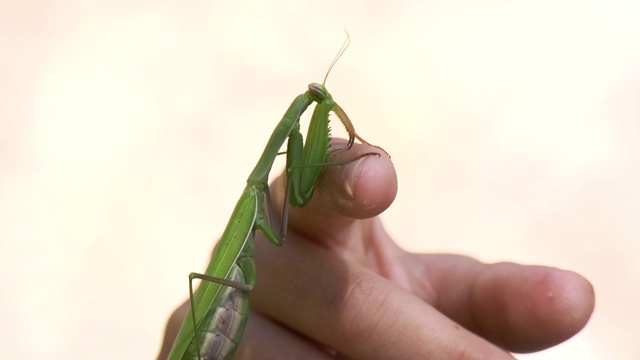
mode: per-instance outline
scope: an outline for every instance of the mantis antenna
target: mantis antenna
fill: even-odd
[[[349,33],[348,33],[345,28],[346,37],[345,41],[338,52],[336,56],[329,67],[327,71],[324,79],[322,85],[324,86],[328,77],[329,74],[334,66],[346,50],[348,47],[350,43],[350,38]]]

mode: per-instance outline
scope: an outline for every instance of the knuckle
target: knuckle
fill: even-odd
[[[361,274],[351,282],[338,309],[337,336],[344,341],[364,343],[369,342],[378,333],[381,326],[386,323],[387,316],[389,311],[389,305],[387,300],[389,296],[388,290],[385,290],[378,279],[370,274]]]

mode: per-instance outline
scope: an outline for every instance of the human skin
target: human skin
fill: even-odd
[[[344,166],[328,166],[320,178],[313,200],[305,208],[290,208],[288,233],[284,246],[277,248],[259,236],[254,247],[258,278],[256,287],[251,293],[252,312],[236,359],[273,359],[274,353],[281,359],[513,359],[509,352],[530,352],[539,351],[565,341],[584,327],[594,308],[594,293],[591,284],[579,274],[555,268],[508,263],[486,264],[465,256],[446,254],[416,254],[402,250],[384,229],[378,215],[391,205],[397,192],[397,178],[391,159],[377,148],[364,145],[355,145],[350,151],[337,151],[331,159],[335,162],[345,162],[367,152],[379,152],[382,156],[369,156]],[[170,316],[159,359],[166,358],[188,308],[185,302]],[[270,187],[276,206],[280,210],[284,197],[284,179],[281,175]],[[343,148],[345,143],[339,140],[333,148]]]

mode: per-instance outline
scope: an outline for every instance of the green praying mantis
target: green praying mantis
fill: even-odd
[[[329,125],[329,112],[335,113],[349,134],[347,149],[351,148],[355,139],[370,145],[356,133],[352,123],[344,111],[334,100],[324,85],[330,71],[349,45],[349,34],[347,38],[329,68],[322,84],[311,83],[306,92],[296,97],[274,130],[258,162],[249,176],[246,187],[242,193],[204,274],[193,273],[189,274],[190,307],[169,355],[169,359],[228,360],[234,356],[242,337],[248,316],[249,306],[248,292],[254,287],[256,275],[253,253],[255,232],[259,231],[274,245],[281,246],[286,235],[288,212],[288,204],[300,207],[304,206],[311,200],[318,178],[326,165],[343,165],[347,163],[328,164],[330,134]],[[268,180],[271,169],[280,150],[287,138],[286,165],[286,190],[280,225],[277,232],[272,204],[269,193]],[[300,132],[300,117],[313,102],[317,103],[312,116],[305,143]],[[193,279],[200,279],[201,283],[194,294]],[[377,153],[364,153],[352,161],[371,155],[381,156]]]

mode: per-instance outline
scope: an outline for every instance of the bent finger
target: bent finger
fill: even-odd
[[[389,157],[378,149],[367,145],[355,144],[351,149],[336,151],[331,158],[331,164],[326,166],[316,186],[314,197],[308,205],[302,208],[291,207],[289,211],[289,227],[305,235],[310,239],[317,242],[338,241],[342,239],[352,239],[352,236],[345,236],[345,231],[351,231],[350,226],[358,219],[367,219],[379,214],[389,207],[395,198],[397,191],[397,177],[392,163]],[[285,182],[284,176],[280,176],[272,186],[273,197],[276,201],[276,209],[280,208],[284,198]],[[335,140],[331,143],[334,148],[346,145],[346,140]],[[364,154],[380,154],[368,156]]]
[[[313,243],[299,240],[286,242],[282,248],[277,249],[263,242],[257,242],[256,262],[261,274],[269,274],[260,278],[252,294],[252,301],[259,310],[268,316],[354,359],[463,359],[513,359],[509,354],[453,322],[416,296],[406,291],[395,284],[356,264],[342,259]]]
[[[536,351],[550,347],[564,341],[574,335],[585,326],[593,310],[595,301],[593,289],[589,282],[581,276],[573,272],[542,266],[529,266],[510,263],[484,264],[470,258],[454,255],[417,255],[416,258],[423,263],[426,270],[414,279],[414,283],[423,283],[430,282],[433,286],[432,302],[436,308],[456,321],[487,339],[512,351],[519,352],[527,352]]]

